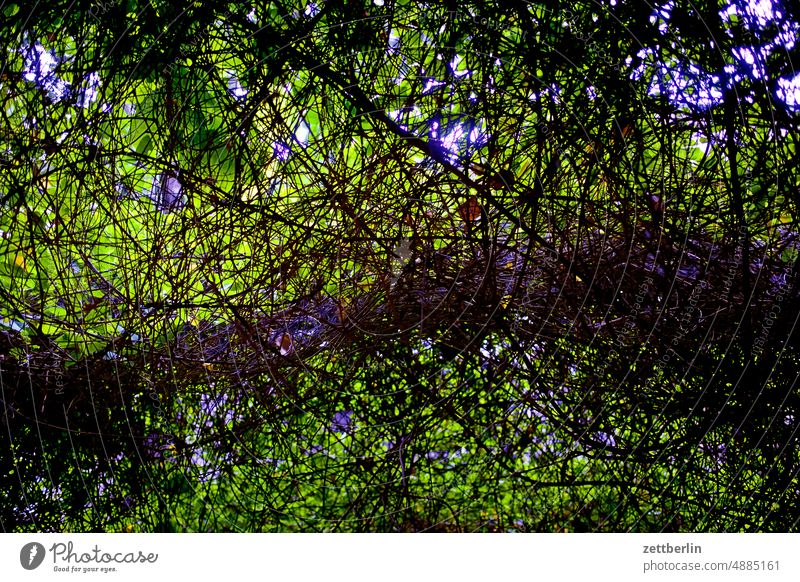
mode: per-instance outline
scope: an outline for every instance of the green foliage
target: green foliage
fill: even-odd
[[[764,65],[765,84],[745,73],[717,86],[720,98],[702,104],[706,91],[688,78],[722,73],[749,35],[740,17],[722,18],[716,2],[676,8],[667,32],[645,4],[545,6],[514,3],[472,3],[422,8],[410,2],[241,5],[126,1],[105,4],[5,6],[1,34],[8,52],[0,82],[0,356],[5,451],[0,478],[0,525],[4,530],[121,531],[735,531],[796,529],[798,457],[796,427],[797,203],[796,122],[773,92],[791,68],[791,57],[775,52]],[[37,77],[34,57],[53,66]],[[670,94],[668,82],[685,83],[679,95]],[[786,14],[774,28],[798,26]]]

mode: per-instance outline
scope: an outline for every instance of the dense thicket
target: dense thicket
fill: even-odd
[[[797,529],[798,509],[798,206],[797,121],[792,81],[800,16],[795,6],[674,2],[653,6],[640,2],[449,2],[427,6],[402,1],[243,4],[122,0],[102,3],[53,1],[34,8],[6,3],[0,33],[6,56],[0,80],[0,400],[3,406],[0,525],[4,530],[211,531],[784,531]]]

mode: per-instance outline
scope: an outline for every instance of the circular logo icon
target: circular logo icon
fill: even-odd
[[[45,549],[42,544],[35,542],[30,542],[23,546],[20,552],[20,562],[23,568],[27,570],[33,570],[40,566],[45,557]]]

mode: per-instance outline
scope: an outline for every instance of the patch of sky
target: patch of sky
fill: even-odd
[[[466,62],[460,55],[456,54],[450,63],[449,66],[452,73],[456,78],[466,77],[471,75],[473,73],[466,66]]]
[[[240,82],[234,71],[227,70],[225,74],[227,81],[227,88],[229,93],[237,100],[244,100],[248,93],[248,90],[243,87]]]
[[[282,142],[275,142],[273,145],[273,154],[278,160],[283,161],[287,161],[291,153],[291,150],[289,146]]]
[[[305,148],[309,144],[310,129],[304,119],[301,119],[299,122],[295,131],[295,138],[300,145]]]
[[[447,84],[443,81],[439,81],[434,78],[430,78],[426,80],[426,83],[423,89],[423,95],[433,93],[437,89]]]
[[[58,76],[56,72],[59,65],[68,59],[57,56],[54,51],[46,49],[39,41],[31,44],[27,37],[23,40],[20,50],[24,60],[23,78],[27,81],[33,83],[40,89],[45,91],[50,99],[56,103],[60,102],[66,99],[74,98],[77,106],[85,109],[97,100],[100,83],[99,73],[91,72],[85,75],[77,89],[73,89],[70,84]]]
[[[726,65],[719,71],[706,71],[697,66],[676,62],[664,62],[654,48],[644,48],[636,55],[644,62],[630,75],[633,80],[640,80],[647,71],[651,76],[650,95],[666,95],[676,106],[697,109],[704,109],[720,104],[723,96],[723,89],[748,78],[754,80],[765,80],[767,76],[766,61],[775,50],[791,50],[794,46],[800,27],[797,23],[788,21],[776,0],[733,0],[719,11],[720,18],[728,28],[728,34],[733,35],[730,26],[734,20],[740,21],[751,32],[752,44],[733,47],[730,57],[733,62]],[[779,78],[776,96],[788,106],[794,108],[800,103],[800,75],[791,79]],[[650,17],[650,23],[659,23],[659,29],[664,35],[668,30],[670,17],[673,4],[671,0],[661,5],[657,5]]]
[[[68,97],[71,93],[69,84],[58,77],[55,73],[57,66],[64,60],[56,56],[54,52],[46,49],[38,41],[32,45],[25,39],[20,50],[24,57],[24,68],[23,77],[28,81],[36,84],[36,86],[46,91],[51,100],[57,102]]]

